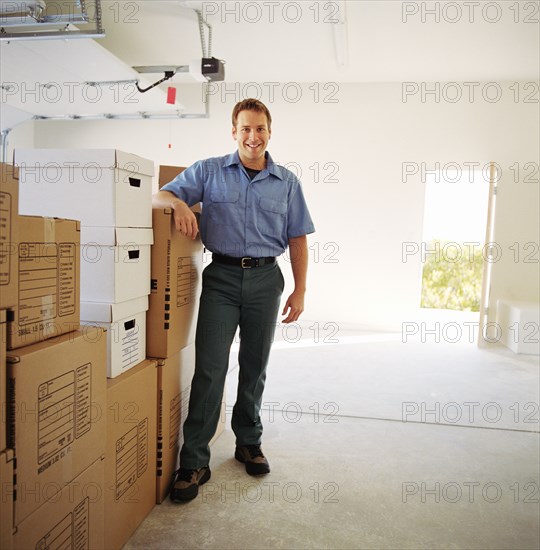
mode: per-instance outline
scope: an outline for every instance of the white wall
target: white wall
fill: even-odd
[[[7,136],[7,140],[6,157],[5,162],[11,163],[13,159],[13,151],[15,148],[28,147],[34,147],[34,130],[35,126],[34,121],[30,120],[28,121],[16,126],[10,130]]]
[[[538,151],[540,146],[536,137],[537,152],[536,165],[520,166],[520,172],[506,170],[498,182],[496,198],[494,235],[493,240],[496,244],[490,251],[492,262],[488,315],[487,323],[497,323],[497,299],[501,299],[532,302],[539,302],[540,298],[539,246],[540,226],[540,191],[538,183]],[[521,340],[529,334],[529,340],[538,338],[538,332],[525,334],[526,329],[522,328],[523,334],[517,336]],[[493,327],[488,333],[488,338],[497,338]]]
[[[319,102],[315,101],[314,90],[304,86],[299,100],[293,103],[282,99],[286,90],[291,98],[295,90],[279,86],[272,101],[265,86],[260,100],[267,102],[273,116],[273,135],[268,149],[276,161],[301,166],[303,185],[317,230],[310,238],[311,257],[305,318],[322,322],[330,321],[399,328],[402,322],[416,320],[418,313],[421,265],[419,254],[402,260],[403,243],[420,243],[421,239],[425,179],[419,173],[402,181],[403,162],[423,164],[429,169],[452,162],[467,170],[466,162],[485,164],[494,159],[506,172],[514,163],[538,162],[538,103],[515,102],[510,82],[501,84],[502,95],[500,101],[490,102],[482,97],[482,85],[476,88],[474,101],[470,102],[466,92],[456,104],[445,100],[445,95],[429,96],[422,103],[420,93],[403,100],[401,83],[340,84],[333,103],[321,101],[333,92],[333,88],[320,89]],[[187,165],[200,158],[231,152],[235,148],[230,133],[230,113],[235,102],[243,97],[241,87],[223,96],[220,92],[212,98],[210,120],[39,122],[35,124],[35,147],[115,147],[153,159],[158,164]],[[538,242],[538,202],[532,203],[535,191],[510,195],[521,229],[514,240],[512,225],[504,224],[505,239],[511,242],[517,239]],[[521,264],[520,280],[511,286],[521,298],[538,299],[538,264]],[[179,99],[192,111],[200,110],[201,87],[194,85],[179,90]],[[330,174],[322,169],[328,161],[338,164],[337,183],[314,182],[314,172],[308,168],[319,162],[322,176]],[[245,92],[253,96],[258,91],[252,87]]]

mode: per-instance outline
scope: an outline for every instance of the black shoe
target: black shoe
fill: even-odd
[[[188,501],[194,499],[198,493],[198,487],[208,481],[212,474],[208,465],[199,469],[186,469],[180,468],[175,473],[175,478],[170,493],[170,497],[172,501],[177,502]]]
[[[240,462],[245,463],[246,471],[249,475],[262,475],[270,472],[270,467],[268,461],[263,454],[260,445],[248,445],[244,446],[236,446],[235,457]]]

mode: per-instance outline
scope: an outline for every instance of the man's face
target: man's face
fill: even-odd
[[[238,113],[236,127],[233,127],[232,132],[233,138],[237,141],[240,158],[243,164],[251,168],[260,169],[264,168],[265,162],[264,154],[271,135],[271,131],[268,127],[267,119],[265,114],[249,110],[244,110]]]

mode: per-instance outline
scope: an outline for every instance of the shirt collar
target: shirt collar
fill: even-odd
[[[269,173],[277,177],[282,180],[286,179],[285,178],[282,169],[279,165],[275,164],[271,156],[268,151],[265,151],[266,164],[266,168]],[[235,165],[241,166],[242,164],[240,160],[238,150],[237,152],[227,155],[224,163],[224,167]]]
[[[234,153],[230,154],[225,157],[224,167],[232,166],[233,165],[241,165],[241,163],[239,157],[238,150]]]

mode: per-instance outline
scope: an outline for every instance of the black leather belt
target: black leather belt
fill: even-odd
[[[212,260],[222,264],[232,265],[240,267],[244,269],[248,269],[265,265],[275,263],[276,259],[275,257],[263,257],[259,258],[245,257],[240,258],[236,257],[227,256],[214,253],[212,255]]]

